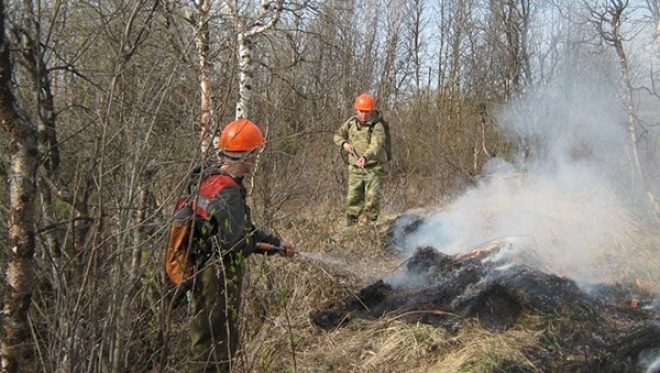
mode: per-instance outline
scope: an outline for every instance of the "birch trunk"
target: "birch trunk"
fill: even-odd
[[[6,269],[4,286],[5,290],[1,320],[2,326],[2,334],[0,342],[0,371],[5,372],[19,372],[22,353],[29,344],[28,311],[30,306],[32,294],[34,251],[34,211],[35,173],[37,162],[37,130],[16,104],[16,100],[10,88],[11,82],[11,62],[8,41],[5,34],[4,0],[0,0],[0,124],[9,139],[11,145],[10,196],[9,245],[7,249],[9,256],[9,262]]]
[[[251,99],[253,76],[252,45],[251,38],[244,33],[239,33],[238,38],[239,73],[239,99],[237,103],[235,115],[235,119],[247,118],[249,113],[249,106]]]
[[[660,49],[660,0],[646,0],[646,6],[650,13],[652,19],[655,23],[656,35],[655,34],[656,47]]]
[[[630,68],[621,33],[621,28],[625,12],[628,5],[628,0],[617,0],[609,3],[601,13],[591,8],[591,13],[595,20],[600,36],[606,43],[614,48],[617,54],[625,88],[623,94],[623,98],[626,109],[627,117],[627,130],[631,144],[632,156],[632,160],[636,177],[640,181],[645,193],[651,207],[651,214],[655,216],[657,220],[660,220],[660,208],[651,189],[648,185],[641,163],[639,153],[639,148],[633,96],[634,89],[632,81]]]
[[[647,184],[645,175],[642,168],[639,153],[638,138],[635,121],[633,95],[634,89],[632,85],[630,74],[630,70],[627,56],[621,40],[618,36],[614,45],[619,59],[619,63],[622,70],[623,78],[625,86],[624,99],[627,115],[627,130],[631,142],[632,156],[637,176],[644,186],[645,192],[656,217],[660,211],[660,207],[657,203],[653,193]]]
[[[41,39],[41,25],[31,0],[23,0],[23,27],[21,35],[21,54],[32,82],[34,95],[39,114],[39,119],[37,123],[38,135],[38,146],[40,157],[44,158],[40,166],[45,178],[58,174],[60,162],[57,139],[55,108],[48,69],[44,60]],[[39,179],[38,185],[41,201],[41,212],[45,227],[40,234],[43,235],[46,248],[43,252],[43,256],[49,255],[47,262],[53,263],[54,267],[51,275],[53,279],[52,283],[57,287],[61,283],[55,279],[61,268],[60,262],[61,248],[57,233],[52,194],[46,182]]]
[[[245,118],[249,118],[249,109],[252,98],[252,92],[254,68],[252,56],[253,52],[253,39],[259,35],[274,27],[279,20],[283,9],[284,0],[277,0],[274,8],[270,6],[270,2],[263,2],[259,13],[251,24],[246,24],[240,21],[241,18],[235,7],[226,2],[225,8],[231,12],[231,17],[237,30],[239,30],[237,38],[239,62],[239,98],[237,102],[235,116],[236,119]],[[270,18],[266,24],[261,21]]]
[[[211,128],[211,121],[212,113],[211,109],[210,78],[208,62],[209,56],[209,45],[210,41],[209,24],[210,0],[202,0],[198,7],[199,14],[198,23],[198,30],[196,34],[196,43],[199,55],[199,72],[201,96],[201,118],[200,122],[201,132],[201,152],[206,155],[207,150],[211,147],[215,133],[214,128]]]

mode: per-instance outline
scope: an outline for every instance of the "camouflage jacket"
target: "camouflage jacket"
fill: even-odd
[[[387,164],[387,156],[384,148],[385,138],[385,130],[382,122],[383,116],[379,110],[373,110],[370,120],[361,125],[359,120],[354,116],[343,123],[333,136],[333,140],[336,145],[342,146],[346,141],[353,145],[358,157],[349,154],[349,163],[354,165],[360,155],[366,157],[366,166],[374,166],[378,164]]]
[[[205,207],[210,215],[198,230],[197,235],[202,237],[195,237],[203,243],[203,251],[207,254],[217,254],[218,249],[222,255],[229,253],[240,253],[244,258],[254,253],[272,255],[276,251],[265,251],[256,247],[258,242],[264,242],[279,246],[281,242],[280,238],[262,229],[257,229],[252,220],[251,210],[246,201],[247,193],[241,178],[229,176],[218,168],[210,167],[203,169],[199,167],[193,170],[190,180],[190,190],[195,190],[196,184],[211,176],[221,174],[231,177],[236,184],[223,187],[219,194]],[[212,247],[210,240],[211,235],[217,237],[217,247]]]

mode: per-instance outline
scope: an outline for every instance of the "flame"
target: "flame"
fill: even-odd
[[[484,255],[484,254],[488,254],[492,253],[496,250],[501,248],[501,242],[496,242],[486,246],[482,246],[475,248],[470,251],[466,253],[458,254],[455,257],[456,260],[460,260],[464,258],[476,259]]]
[[[640,303],[638,299],[634,298],[632,298],[630,304],[633,309],[638,309],[640,305]]]
[[[477,249],[475,250],[474,250],[470,253],[468,255],[469,258],[474,259],[481,256],[483,252],[484,253],[488,251],[485,249]]]

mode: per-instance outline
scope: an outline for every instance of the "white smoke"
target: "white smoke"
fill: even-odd
[[[650,373],[656,373],[660,372],[660,350],[656,348],[642,351],[639,356],[637,365],[641,368],[643,372]]]
[[[520,157],[510,160],[496,158],[484,167],[482,180],[473,188],[440,210],[430,213],[416,230],[403,238],[402,247],[411,251],[422,246],[432,246],[449,255],[469,251],[490,241],[510,237],[527,237],[519,248],[534,252],[535,257],[541,258],[550,271],[581,281],[599,281],[611,274],[614,264],[607,259],[621,245],[626,245],[625,238],[631,227],[631,218],[626,204],[635,199],[621,192],[633,190],[625,111],[613,88],[595,83],[603,81],[600,77],[581,74],[582,78],[563,79],[528,93],[503,108],[498,116],[498,125],[505,129],[512,140],[521,140]]]

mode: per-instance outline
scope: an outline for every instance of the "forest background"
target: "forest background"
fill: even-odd
[[[162,265],[167,225],[175,201],[183,192],[189,171],[215,154],[208,150],[212,135],[239,115],[257,122],[268,138],[267,147],[249,187],[257,223],[293,241],[306,256],[292,260],[253,258],[245,288],[243,352],[240,368],[244,372],[401,371],[487,371],[503,357],[516,358],[515,343],[523,334],[493,335],[474,327],[464,331],[460,350],[455,348],[446,334],[423,325],[368,323],[360,330],[323,332],[310,325],[307,315],[323,302],[356,289],[397,268],[401,261],[383,250],[383,232],[395,218],[411,210],[444,205],[479,184],[497,159],[524,175],[536,160],[553,152],[539,127],[564,129],[566,122],[589,128],[588,134],[569,146],[569,157],[584,159],[601,152],[619,160],[611,177],[620,181],[614,191],[634,223],[634,256],[652,264],[657,253],[658,209],[655,198],[660,190],[657,79],[660,63],[660,1],[656,0],[448,0],[242,1],[102,0],[3,0],[0,51],[0,116],[4,135],[0,140],[0,217],[3,272],[2,371],[43,372],[180,372],[187,344],[185,299],[177,298],[165,278]],[[384,189],[383,214],[377,235],[344,228],[345,168],[331,135],[352,113],[352,100],[363,91],[373,94],[392,126],[394,155]],[[605,149],[589,146],[591,134],[615,133],[618,146]],[[657,285],[657,268],[635,268],[634,276]],[[592,112],[591,98],[615,113],[605,119]],[[548,114],[562,113],[560,122],[548,121]],[[549,110],[553,103],[582,103]]]

